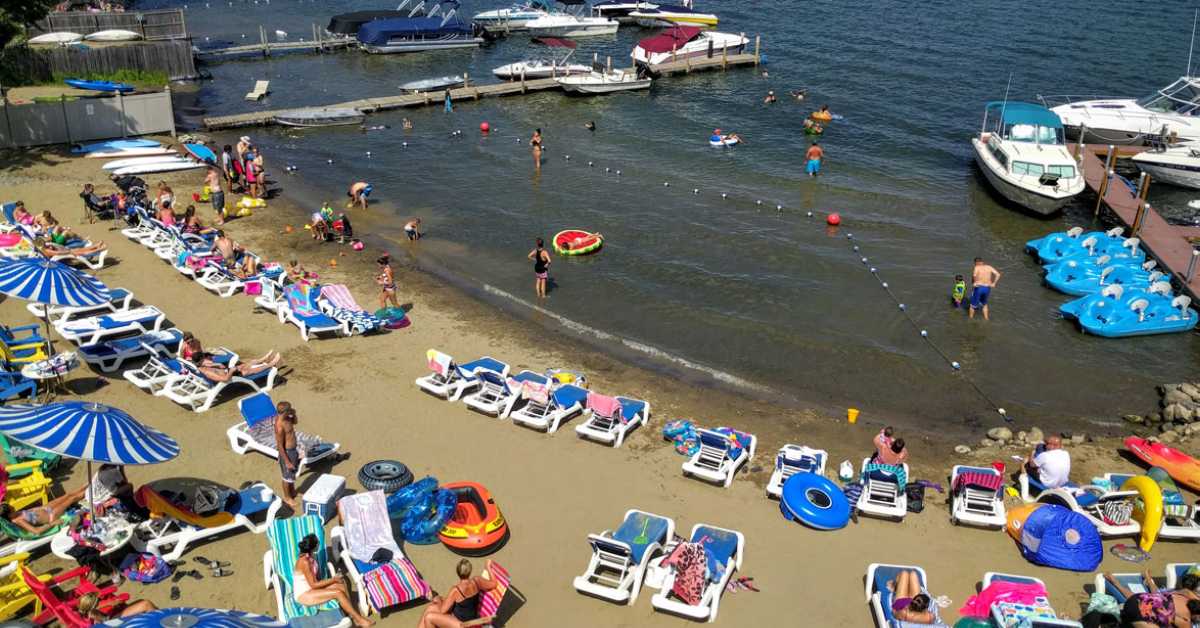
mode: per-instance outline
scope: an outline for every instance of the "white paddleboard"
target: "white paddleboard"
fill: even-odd
[[[141,35],[134,31],[119,29],[109,29],[94,32],[85,36],[84,39],[94,41],[131,41],[140,39]]]
[[[114,170],[113,174],[121,176],[165,172],[179,171],[206,167],[204,164],[193,161],[188,161],[183,163],[164,163],[128,166]]]
[[[146,147],[144,148],[131,148],[120,150],[99,151],[88,153],[85,158],[104,158],[108,159],[136,157],[143,156],[160,156],[164,155],[175,154],[175,150],[162,147]]]
[[[128,158],[107,162],[101,166],[103,170],[116,170],[122,168],[133,166],[140,166],[158,164],[183,163],[190,163],[190,160],[178,155],[162,155],[160,156],[147,156]]]
[[[77,42],[82,40],[83,36],[77,33],[63,32],[56,32],[54,33],[48,33],[34,37],[27,41],[31,44],[65,44]]]

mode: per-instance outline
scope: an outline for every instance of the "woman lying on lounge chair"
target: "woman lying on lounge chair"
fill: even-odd
[[[930,611],[931,597],[921,591],[919,575],[913,570],[898,572],[896,579],[888,583],[893,592],[892,609],[894,616],[901,621],[918,624],[933,624],[936,620],[934,613]]]
[[[21,511],[16,511],[7,504],[0,505],[0,516],[8,519],[21,528],[33,534],[39,534],[57,525],[58,521],[66,512],[70,508],[83,498],[88,487],[84,486],[72,492],[55,499],[43,506],[34,506]]]
[[[471,562],[463,558],[455,568],[460,581],[453,586],[449,594],[445,597],[435,595],[426,608],[419,621],[418,628],[461,628],[465,623],[479,618],[479,593],[495,589],[498,585],[494,580],[471,576],[472,568]]]
[[[107,249],[107,245],[103,241],[92,245],[73,248],[51,242],[43,238],[38,238],[34,243],[37,250],[44,256],[48,258],[63,255],[71,255],[80,257],[101,252]]]
[[[202,352],[197,355],[195,361],[201,374],[214,382],[228,382],[235,376],[248,377],[277,366],[281,360],[281,356],[276,352],[270,350],[262,359],[238,364],[233,369],[222,363],[215,361],[211,353]]]
[[[306,606],[318,606],[335,599],[344,613],[351,618],[355,626],[362,628],[375,624],[360,614],[349,596],[347,587],[338,577],[318,580],[316,560],[313,555],[319,544],[317,538],[310,534],[298,541],[299,556],[293,569],[292,582],[294,599],[299,604]]]

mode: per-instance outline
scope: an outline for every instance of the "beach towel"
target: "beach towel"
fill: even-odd
[[[988,618],[992,605],[1003,602],[1032,605],[1040,599],[1045,600],[1047,593],[1045,588],[1042,584],[1033,582],[1013,582],[1000,580],[993,582],[979,593],[970,597],[959,611],[960,616],[979,618]]]
[[[696,606],[702,598],[706,583],[707,560],[706,553],[702,544],[685,542],[678,545],[662,563],[663,566],[669,566],[675,568],[676,576],[672,588],[672,592],[688,605]]]
[[[321,287],[321,295],[333,305],[342,308],[353,311],[364,311],[357,303],[347,287],[343,284],[328,284]]]
[[[452,358],[448,355],[430,348],[427,352],[427,360],[430,371],[444,378],[448,377],[452,363]]]
[[[523,399],[544,406],[549,404],[549,389],[547,385],[530,381],[525,381],[521,383],[521,395]]]
[[[1002,486],[1003,480],[1002,475],[973,471],[960,473],[956,478],[952,490],[957,493],[964,488],[970,486],[996,491]]]
[[[386,505],[386,498],[382,491],[376,490],[342,497],[338,502],[341,512],[343,525],[351,555],[354,559],[365,562],[371,562],[373,557],[379,549],[386,549],[394,555],[398,553],[391,531],[391,526]]]
[[[288,286],[284,289],[285,297],[288,302],[289,309],[296,314],[303,317],[310,317],[320,315],[320,312],[313,308],[311,301],[307,292],[302,288],[294,284]]]
[[[496,615],[504,596],[511,584],[510,576],[507,570],[492,560],[488,560],[485,565],[488,576],[499,585],[490,591],[480,593],[479,606],[479,617],[491,617]]]
[[[613,397],[589,391],[587,399],[587,406],[592,412],[601,417],[613,417],[620,414],[621,406],[619,400]]]
[[[363,577],[363,585],[373,608],[382,609],[414,600],[429,597],[431,593],[430,587],[420,576],[415,567],[408,558],[394,559],[387,564],[367,572]]]
[[[732,459],[737,459],[742,453],[742,451],[749,448],[751,441],[750,435],[732,428],[724,427],[717,427],[714,431],[727,436],[732,441],[730,446],[728,455]]]
[[[257,443],[273,449],[277,446],[274,431],[274,416],[272,418],[260,421],[248,427],[246,433]],[[310,455],[314,455],[321,450],[330,447],[328,443],[318,436],[296,430],[297,445],[302,458]]]
[[[903,465],[890,465],[875,463],[868,463],[864,469],[862,476],[865,481],[872,473],[878,471],[889,474],[894,475],[899,488],[902,492],[906,487],[907,483],[907,479]]]

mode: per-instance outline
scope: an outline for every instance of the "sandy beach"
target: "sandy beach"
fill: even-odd
[[[344,475],[351,490],[362,490],[355,478],[361,464],[381,458],[400,459],[419,477],[431,474],[443,482],[473,480],[488,486],[512,528],[512,540],[492,558],[505,566],[528,601],[510,626],[672,626],[687,621],[652,610],[647,590],[632,607],[617,606],[577,594],[570,584],[589,560],[586,535],[617,527],[625,510],[636,508],[672,517],[681,534],[700,522],[740,530],[747,538],[742,576],[751,576],[761,592],[725,593],[716,624],[727,626],[783,625],[870,626],[872,620],[863,598],[863,574],[872,562],[920,565],[928,571],[932,592],[954,601],[942,616],[951,622],[986,570],[1025,574],[1045,579],[1055,608],[1064,616],[1078,618],[1092,575],[1041,568],[1026,562],[1005,533],[950,526],[945,494],[927,493],[926,510],[897,523],[866,519],[839,532],[821,533],[784,520],[764,492],[776,449],[788,442],[828,449],[832,476],[841,460],[862,461],[884,419],[866,408],[855,426],[830,408],[788,409],[702,385],[698,380],[628,363],[580,347],[570,336],[525,324],[419,271],[419,246],[395,239],[399,225],[375,229],[376,219],[351,214],[367,245],[364,251],[314,242],[301,227],[311,209],[285,197],[224,227],[235,239],[267,260],[297,259],[326,283],[346,283],[362,306],[376,308],[375,256],[390,249],[398,260],[399,301],[409,305],[411,327],[386,334],[304,342],[293,325],[280,325],[274,315],[256,310],[250,296],[219,299],[104,223],[79,225],[81,184],[104,183],[97,160],[78,159],[56,149],[4,154],[0,171],[0,201],[24,200],[30,211],[48,210],[92,240],[108,242],[114,263],[95,274],[109,286],[131,289],[137,300],[162,308],[173,325],[196,334],[208,347],[225,346],[247,357],[278,349],[287,367],[271,397],[292,402],[299,412],[300,428],[336,441],[352,456],[332,469],[318,467],[301,478],[301,491],[323,471]],[[461,403],[447,403],[418,391],[412,380],[426,373],[425,351],[431,347],[466,360],[485,354],[506,360],[514,370],[562,367],[585,371],[594,390],[648,400],[655,411],[649,425],[616,450],[575,438],[573,422],[549,436],[472,412]],[[175,437],[184,448],[179,458],[167,464],[127,470],[133,484],[170,477],[198,477],[234,486],[251,479],[279,485],[277,463],[260,455],[230,452],[224,430],[240,421],[234,393],[205,413],[194,414],[163,398],[146,395],[117,375],[110,377],[84,367],[69,376],[70,395],[111,404]],[[182,599],[168,600],[169,584],[125,584],[121,589],[159,604],[236,608],[275,615],[274,594],[264,589],[260,575],[266,538],[243,533],[195,546],[184,555],[232,561],[234,576],[181,581]],[[682,459],[660,436],[663,423],[682,416],[705,426],[727,425],[758,435],[758,454],[728,490],[681,476]],[[949,434],[912,416],[899,421],[911,453],[911,478],[946,483],[953,463],[986,463],[1028,453],[1017,448],[954,454],[957,443],[977,445],[990,423],[974,434]],[[1085,480],[1106,471],[1134,472],[1140,468],[1118,455],[1119,439],[1108,437],[1072,446],[1074,479]],[[433,588],[445,591],[454,581],[453,566],[460,558],[440,545],[404,547]],[[1102,570],[1162,572],[1165,563],[1196,560],[1195,545],[1159,541],[1148,563],[1124,562],[1106,551]],[[0,305],[0,319],[9,325],[35,322],[22,302],[6,297]],[[181,199],[200,189],[202,175],[196,171],[164,177]],[[380,625],[415,625],[420,606],[385,614]],[[85,480],[82,464],[59,477],[58,487],[75,488]],[[46,554],[32,563],[36,571],[61,570],[69,564]],[[344,200],[344,190],[331,186],[326,197]],[[210,221],[208,205],[197,204],[197,214]]]

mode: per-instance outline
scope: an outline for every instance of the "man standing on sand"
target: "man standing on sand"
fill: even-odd
[[[217,167],[213,166],[208,168],[205,180],[205,184],[209,189],[209,194],[211,206],[216,215],[215,222],[216,225],[223,225],[225,217],[225,195],[220,175]]]
[[[981,308],[984,320],[989,320],[988,301],[991,289],[995,287],[1002,274],[990,265],[985,263],[981,257],[975,257],[974,262],[973,277],[972,281],[973,287],[970,300],[969,318],[973,318],[976,310]]]
[[[816,177],[819,173],[822,157],[823,159],[823,149],[819,146],[819,142],[814,141],[807,151],[805,156],[806,160],[806,172],[811,177]]]
[[[295,512],[299,512],[295,483],[301,457],[297,445],[295,426],[297,419],[296,412],[290,403],[286,401],[280,401],[276,407],[277,414],[274,426],[274,431],[282,480],[283,500]]]

